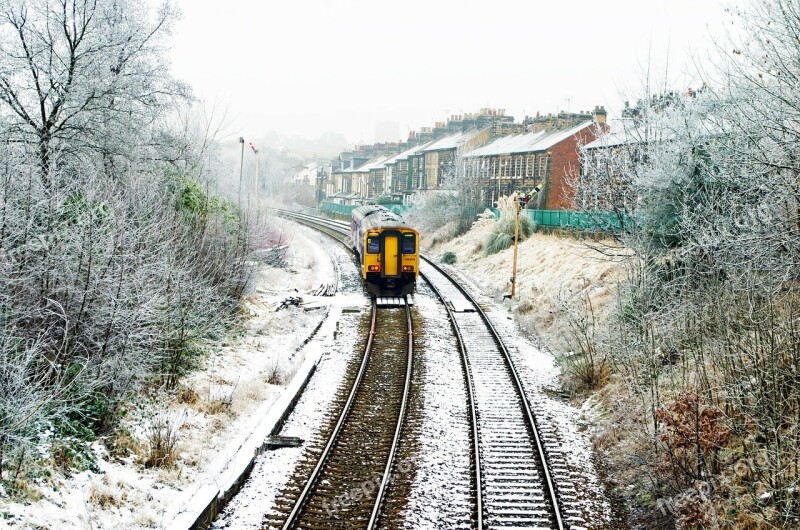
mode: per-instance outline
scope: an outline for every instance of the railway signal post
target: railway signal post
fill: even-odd
[[[511,291],[510,298],[514,301],[516,293],[517,273],[518,242],[519,240],[520,218],[520,212],[522,208],[526,207],[532,196],[530,193],[523,194],[517,191],[514,196],[515,200],[515,229],[514,242],[513,265],[511,283]],[[538,186],[534,188],[534,193],[538,193],[540,188]]]
[[[240,170],[238,191],[237,200],[237,205],[240,211],[241,211],[242,182],[243,174],[243,164],[244,142],[244,138],[240,136],[239,141],[241,145],[240,164]]]
[[[516,289],[517,271],[518,243],[519,238],[520,218],[520,211],[528,202],[530,198],[529,194],[522,195],[518,191],[515,195],[515,228],[514,243],[513,266],[511,284],[511,300],[515,298]]]

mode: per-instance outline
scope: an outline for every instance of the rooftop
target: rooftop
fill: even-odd
[[[415,146],[392,157],[388,159],[383,163],[387,165],[395,163],[400,160],[407,158],[416,154],[424,150],[428,146],[435,142],[432,141],[421,145]]]
[[[458,148],[474,136],[480,132],[476,129],[472,129],[465,132],[461,132],[446,136],[427,145],[422,151],[425,152],[454,149]]]
[[[493,156],[493,155],[527,153],[544,151],[576,134],[585,128],[593,125],[593,121],[589,120],[572,127],[514,135],[499,138],[488,144],[464,154],[468,157]]]

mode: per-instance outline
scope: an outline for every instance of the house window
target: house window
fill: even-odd
[[[500,173],[502,177],[507,177],[511,175],[511,161],[508,157],[503,157],[500,161]]]
[[[548,154],[542,154],[537,157],[538,166],[537,169],[537,175],[540,177],[545,177],[546,175],[547,168],[549,156]]]

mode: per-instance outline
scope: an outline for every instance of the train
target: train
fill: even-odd
[[[366,205],[355,208],[352,212],[351,223],[351,237],[355,252],[359,259],[362,277],[368,292],[376,296],[405,296],[414,292],[419,272],[419,233],[408,225],[403,219],[383,206],[377,205]]]

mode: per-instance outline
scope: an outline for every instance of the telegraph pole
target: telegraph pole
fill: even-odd
[[[255,189],[254,191],[255,193],[256,201],[258,201],[259,193],[259,152],[256,148],[254,151],[255,157],[255,181],[254,185]]]
[[[519,193],[515,193],[514,199],[515,205],[515,228],[514,243],[513,264],[511,292],[511,299],[514,300],[517,275],[517,262],[518,250],[519,228],[520,223],[519,221],[521,205],[521,198]]]
[[[239,141],[241,145],[240,166],[240,174],[238,190],[238,207],[241,212],[241,202],[242,188],[243,166],[244,139],[244,138],[240,136]]]

